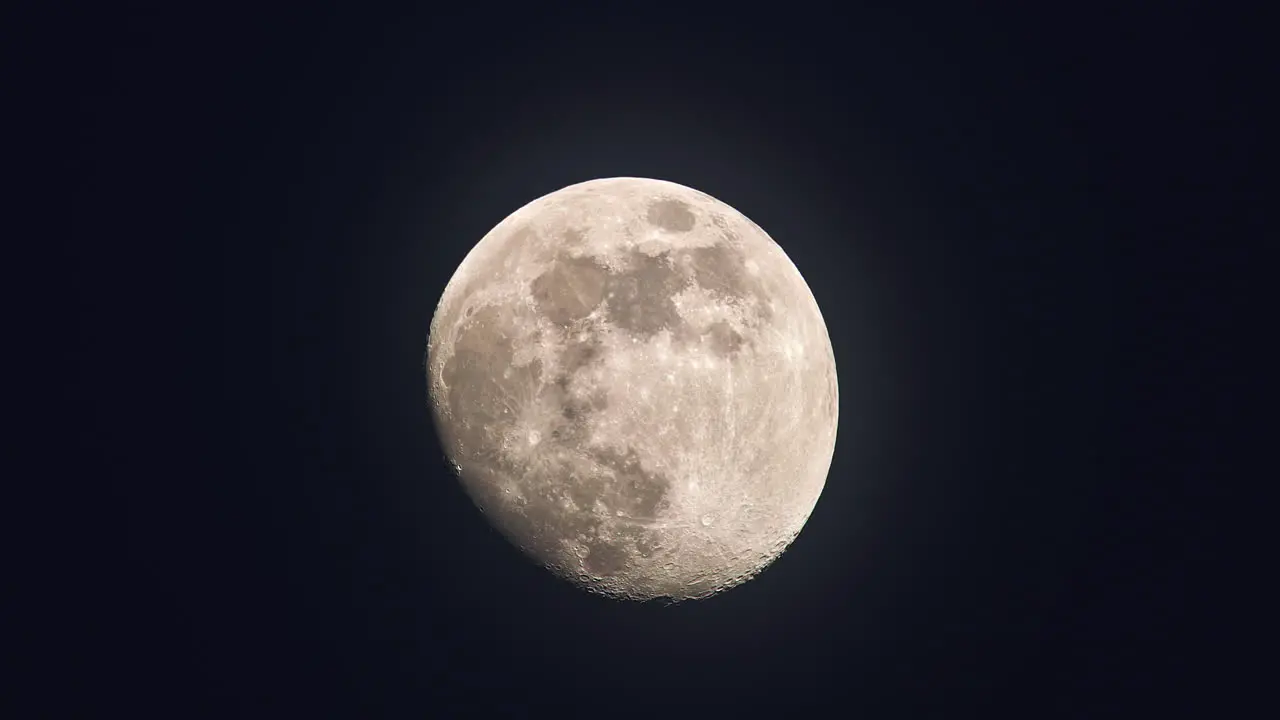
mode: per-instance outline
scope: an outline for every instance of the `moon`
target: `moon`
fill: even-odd
[[[677,601],[707,597],[750,580],[780,556],[803,528],[824,488],[836,442],[839,396],[834,354],[818,303],[797,268],[765,231],[732,207],[702,192],[665,180],[619,177],[577,183],[532,201],[499,222],[465,257],[443,292],[432,319],[425,362],[431,410],[442,446],[465,491],[495,527],[530,557],[557,575],[593,592],[621,599]]]

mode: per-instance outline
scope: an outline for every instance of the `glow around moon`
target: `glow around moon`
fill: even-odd
[[[838,391],[833,351],[819,307],[797,268],[765,232],[736,210],[706,194],[668,181],[612,177],[573,185],[528,203],[493,228],[465,258],[443,293],[431,325],[426,367],[432,408],[443,446],[468,494],[503,535],[556,574],[601,594],[636,600],[701,598],[745,582],[775,560],[801,531],[822,492],[833,455],[838,417]]]

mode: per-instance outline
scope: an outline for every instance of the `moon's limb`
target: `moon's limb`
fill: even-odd
[[[798,270],[764,231],[725,203],[676,183],[638,178],[610,178],[573,185],[531,202],[501,222],[467,256],[448,285],[433,318],[426,362],[432,406],[445,448],[470,496],[513,542],[557,573],[604,594],[638,599],[702,597],[740,584],[776,559],[803,527],[825,484],[836,438],[838,394],[834,356],[820,310]]]

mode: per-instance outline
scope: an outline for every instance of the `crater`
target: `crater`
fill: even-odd
[[[552,267],[534,279],[531,285],[531,293],[539,312],[558,325],[567,326],[591,313],[600,303],[604,297],[607,273],[605,269],[587,258],[572,258],[561,255],[555,259]]]
[[[662,229],[674,232],[687,232],[693,229],[696,218],[687,204],[679,200],[667,198],[655,201],[648,207],[646,218],[649,223]]]
[[[641,336],[650,337],[665,328],[673,327],[681,321],[672,297],[681,290],[685,281],[677,271],[668,264],[666,254],[653,257],[638,252],[629,254],[630,265],[628,271],[609,275],[606,285],[606,302],[610,318],[616,325]]]

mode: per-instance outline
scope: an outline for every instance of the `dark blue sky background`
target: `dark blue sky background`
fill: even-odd
[[[1251,52],[1224,20],[1192,5],[1166,4],[1146,15],[1031,2],[1015,12],[958,11],[949,2],[893,11],[657,8],[442,7],[233,10],[154,4],[68,15],[69,131],[85,142],[75,264],[85,334],[73,375],[90,411],[79,455],[113,500],[111,543],[90,542],[92,602],[86,614],[103,705],[174,717],[455,717],[454,708],[547,707],[576,716],[651,706],[683,714],[702,704],[719,713],[820,702],[850,712],[886,688],[1007,703],[1027,699],[1019,717],[1086,708],[1106,691],[1182,687],[1214,634],[1198,621],[1208,593],[1191,573],[1203,552],[1206,457],[1191,448],[1224,409],[1204,380],[1217,360],[1180,339],[1214,333],[1205,272],[1237,261],[1222,241],[1253,220],[1225,209],[1234,173],[1249,163],[1247,82],[1227,69]],[[487,230],[526,201],[574,182],[616,174],[670,179],[722,198],[770,232],[803,272],[827,319],[840,373],[841,428],[826,491],[791,550],[760,577],[715,599],[672,607],[620,605],[581,593],[532,565],[490,528],[448,474],[428,416],[421,364],[431,312],[459,260]]]

